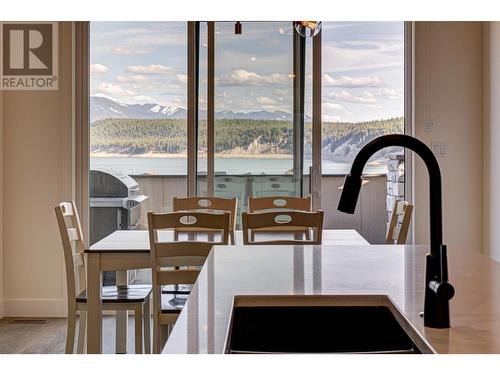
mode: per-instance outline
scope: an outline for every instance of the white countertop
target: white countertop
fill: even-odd
[[[436,329],[424,328],[422,318],[418,315],[423,309],[424,267],[427,248],[422,246],[379,245],[322,245],[313,246],[216,246],[209,257],[164,349],[163,353],[222,353],[233,295],[250,294],[364,295],[368,294],[389,295],[420,335],[439,353],[500,353],[500,265],[479,253],[461,249],[448,248],[450,283],[455,286],[456,294],[450,303],[452,329]]]

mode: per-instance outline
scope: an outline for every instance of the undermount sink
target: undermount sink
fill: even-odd
[[[224,352],[229,354],[262,353],[392,353],[410,354],[435,353],[432,349],[413,328],[388,296],[373,295],[359,296],[338,296],[288,295],[278,296],[262,295],[256,296],[234,296]]]

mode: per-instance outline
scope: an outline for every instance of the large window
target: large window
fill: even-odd
[[[236,174],[287,174],[293,167],[292,153],[293,143],[292,115],[293,111],[292,93],[293,89],[293,28],[291,22],[242,22],[242,34],[235,34],[235,24],[231,22],[216,22],[215,97],[215,171],[219,173]]]
[[[117,229],[140,229],[146,227],[146,212],[151,211],[159,212],[170,211],[173,196],[185,196],[187,183],[187,27],[186,22],[90,22],[90,146],[90,174],[89,178],[90,198],[90,244],[94,243]],[[128,196],[116,186],[113,187],[113,181],[121,181],[129,190]],[[124,198],[135,199],[129,203],[124,202]]]
[[[187,63],[186,46],[186,22],[91,22],[90,27],[90,138],[91,168],[110,169],[132,175],[152,174],[163,175],[186,175],[186,78]]]
[[[322,22],[322,109],[323,115],[322,138],[322,166],[323,174],[344,174],[348,172],[350,164],[360,149],[371,139],[384,134],[404,132],[404,22]],[[367,165],[364,172],[368,174],[386,173],[387,154],[404,152],[399,148],[387,148],[376,154]]]
[[[117,22],[91,22],[90,27],[90,164],[92,170],[101,170],[128,175],[137,181],[141,193],[150,197],[142,204],[141,227],[145,226],[145,211],[170,211],[173,196],[186,196],[188,179],[193,192],[197,187],[197,194],[239,198],[239,211],[245,210],[248,196],[291,195],[312,195],[317,206],[334,213],[333,200],[319,200],[324,183],[328,191],[341,185],[340,177],[348,172],[355,156],[368,141],[383,134],[404,132],[404,22],[323,22],[319,37],[302,39],[297,33],[292,21],[278,22],[240,22],[241,29],[232,22]],[[378,175],[382,179],[387,170],[388,154],[403,155],[402,148],[381,149],[367,164],[364,173]],[[187,132],[188,89],[191,109],[198,103],[198,121],[189,122],[189,130],[197,133],[196,144],[188,151]],[[187,177],[187,164],[197,172]],[[188,66],[193,75],[189,81],[199,85],[188,85]],[[313,102],[313,93],[321,99]],[[91,239],[93,229],[91,208]],[[310,166],[314,176],[309,177]]]

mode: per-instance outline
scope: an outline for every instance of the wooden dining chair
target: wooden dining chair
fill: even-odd
[[[266,197],[248,197],[248,213],[273,211],[292,210],[311,212],[312,208],[311,203],[312,201],[310,196],[304,197],[273,196]],[[273,227],[272,229],[264,228],[261,230],[252,230],[250,234],[252,242],[253,241],[257,232],[283,231],[283,228],[277,227]],[[298,234],[305,234],[306,239],[310,239],[310,231],[308,230],[304,232],[301,228],[296,228],[288,227],[284,229],[288,232],[294,232]]]
[[[276,211],[270,212],[248,213],[242,212],[243,234],[243,242],[245,245],[252,244],[278,245],[281,244],[321,244],[322,240],[323,216],[323,211],[319,210],[315,212],[291,211]],[[253,238],[249,240],[249,233],[255,230],[273,231],[273,228],[279,229],[279,233],[274,233],[271,237],[276,237],[277,234],[281,235],[287,232],[287,228],[291,228],[290,233],[297,237],[297,231],[305,232],[306,231],[312,231],[313,236],[305,239],[286,239],[255,241]]]
[[[273,210],[282,209],[286,210],[311,211],[311,196],[303,197],[273,196],[269,196],[267,197],[256,197],[258,198],[250,197],[248,199],[248,212],[253,213],[258,211]]]
[[[292,197],[296,188],[296,183],[295,183],[292,175],[285,175],[283,176],[264,176],[255,180],[252,184],[252,195],[256,197],[277,196],[287,196]]]
[[[66,353],[73,353],[76,327],[76,316],[79,311],[79,327],[77,349],[77,353],[83,353],[86,333],[86,314],[87,308],[85,259],[84,254],[85,247],[79,216],[74,202],[63,202],[54,207],[63,247],[66,275],[68,303],[68,317],[67,324]],[[135,312],[135,353],[142,353],[144,344],[144,352],[151,353],[150,326],[150,297],[152,289],[150,285],[131,285],[129,286],[105,286],[102,290],[102,304],[103,310],[131,310]]]
[[[413,207],[409,202],[405,201],[401,201],[396,199],[394,203],[393,208],[388,226],[387,225],[386,243],[391,244],[404,244],[406,243]]]
[[[230,216],[228,212],[217,214],[198,212],[186,212],[156,213],[148,212],[149,241],[151,250],[151,257],[153,288],[153,353],[160,352],[182,308],[181,306],[172,306],[169,302],[172,296],[161,292],[165,285],[181,284],[194,284],[200,271],[213,245],[227,245],[229,240]],[[163,242],[159,240],[159,231],[167,229],[185,229],[191,227],[195,227],[200,229],[220,232],[220,240],[216,242],[187,240],[183,241]]]
[[[230,212],[230,219],[229,234],[232,244],[235,244],[235,235],[237,212],[238,202],[238,198],[227,198],[204,196],[196,196],[198,197],[179,198],[173,197],[173,211],[190,211],[214,213],[226,212]],[[192,227],[194,228],[180,228],[175,231],[175,238],[178,239],[178,234],[184,231],[199,231],[199,228]]]

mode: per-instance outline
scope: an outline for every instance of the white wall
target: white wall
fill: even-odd
[[[417,22],[415,32],[415,136],[429,145],[433,142],[446,142],[446,155],[438,160],[441,168],[443,184],[443,220],[444,242],[452,246],[483,251],[483,160],[482,39],[482,22]],[[429,243],[428,204],[428,176],[422,162],[417,158],[414,181],[415,181],[414,201],[415,205],[415,241],[422,244]],[[434,120],[435,126],[433,132],[424,132],[423,125],[425,120]]]
[[[0,319],[4,317],[3,279],[3,93],[4,92],[0,91]]]
[[[59,91],[7,91],[3,93],[4,114],[3,213],[3,255],[5,316],[64,316],[66,308],[65,297],[65,279],[61,245],[53,208],[61,200],[71,198],[72,102],[72,24],[68,23],[59,23]]]
[[[500,107],[499,103],[500,97],[500,22],[490,22],[484,24],[484,98],[484,110],[485,128],[484,135],[484,156],[485,162],[484,185],[485,205],[484,203],[485,237],[485,245],[488,252],[493,259],[500,261],[500,196],[499,192],[500,184]]]

